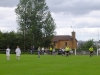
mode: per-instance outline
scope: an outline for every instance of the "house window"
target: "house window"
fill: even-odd
[[[67,46],[67,42],[65,42],[65,46]]]

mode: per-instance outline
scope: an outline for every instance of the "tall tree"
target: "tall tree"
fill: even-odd
[[[51,37],[55,35],[55,31],[54,31],[56,27],[56,25],[54,21],[54,20],[51,15],[48,7],[45,2],[45,0],[20,0],[20,1],[16,9],[15,10],[17,17],[17,22],[19,26],[19,30],[23,32],[24,36],[24,40],[25,38],[24,42],[25,41],[29,39],[26,39],[26,35],[31,36],[32,39],[30,39],[34,41],[33,42],[34,46],[44,46],[43,39],[44,40],[44,41],[48,41],[47,40],[51,41],[51,39],[53,38]],[[49,44],[52,42],[48,43],[48,45],[51,45]],[[48,39],[46,40],[45,40],[44,39]]]

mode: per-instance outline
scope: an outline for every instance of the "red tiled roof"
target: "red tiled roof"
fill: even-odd
[[[52,41],[56,42],[57,41],[63,41],[67,40],[67,41],[72,39],[72,36],[66,35],[57,35],[59,36],[54,36]]]

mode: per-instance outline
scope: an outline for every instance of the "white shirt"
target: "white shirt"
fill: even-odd
[[[62,49],[63,53],[65,50],[66,49]]]
[[[55,49],[53,49],[53,52],[55,52]]]
[[[15,53],[16,51],[16,56],[20,56],[21,52],[20,48],[16,48]]]
[[[10,56],[10,49],[8,47],[6,50],[6,56]]]
[[[44,51],[44,47],[43,46],[42,51]]]
[[[40,51],[40,48],[38,48],[38,51]]]

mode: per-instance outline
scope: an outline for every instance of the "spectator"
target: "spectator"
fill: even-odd
[[[30,54],[33,54],[33,49],[34,49],[31,45],[30,50]]]
[[[38,58],[40,58],[41,49],[42,48],[38,47]]]
[[[44,47],[42,47],[41,51],[42,49],[42,55],[44,55]]]
[[[56,56],[56,52],[54,47],[52,51],[53,56]]]
[[[65,54],[65,49],[63,48],[61,49],[62,55],[63,57]]]
[[[52,47],[50,45],[50,53],[52,56]]]

